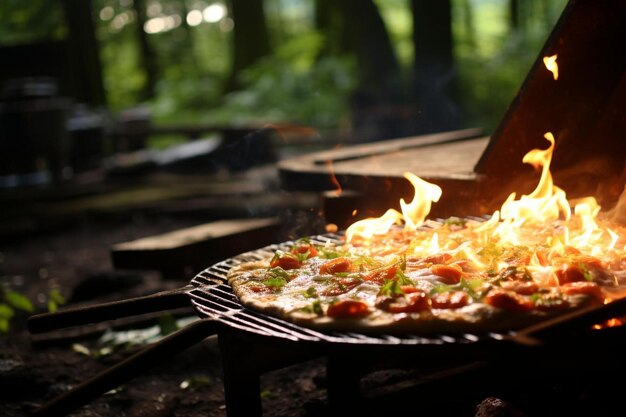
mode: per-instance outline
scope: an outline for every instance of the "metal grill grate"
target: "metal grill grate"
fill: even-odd
[[[491,332],[479,335],[473,334],[462,334],[456,335],[440,334],[426,337],[417,335],[365,334],[350,332],[331,332],[319,331],[294,324],[284,320],[247,309],[239,300],[227,283],[227,274],[231,268],[247,262],[265,259],[272,256],[276,250],[286,250],[296,242],[290,241],[279,244],[275,244],[230,258],[206,269],[195,276],[191,283],[194,288],[189,293],[192,303],[201,316],[219,321],[233,328],[261,335],[294,341],[321,342],[348,345],[370,345],[374,346],[385,345],[405,345],[409,346],[426,345],[474,344],[479,342],[501,340],[507,337],[503,334]],[[317,235],[311,238],[312,243],[322,245],[327,243],[340,244],[342,236],[338,234]]]

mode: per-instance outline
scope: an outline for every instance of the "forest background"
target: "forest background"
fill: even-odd
[[[565,0],[90,0],[5,0],[0,5],[0,48],[41,43],[66,42],[76,30],[76,21],[87,16],[91,22],[80,30],[93,32],[93,42],[86,37],[78,47],[94,52],[86,55],[84,70],[96,74],[87,94],[79,92],[75,100],[116,113],[139,107],[149,112],[152,123],[210,123],[235,126],[250,123],[283,123],[311,127],[324,136],[342,133],[356,141],[369,141],[465,127],[482,127],[489,134],[503,115],[566,4]],[[150,146],[163,147],[185,138],[170,135],[151,139]]]

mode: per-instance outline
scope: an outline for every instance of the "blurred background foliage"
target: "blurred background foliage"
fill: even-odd
[[[320,25],[319,11],[330,4],[324,0],[149,0],[90,0],[99,53],[107,108],[114,112],[139,106],[149,107],[154,124],[168,122],[241,124],[253,121],[270,121],[294,123],[310,126],[323,132],[350,128],[351,97],[359,88],[359,73],[364,65],[353,50],[341,47],[341,34]],[[565,5],[566,0],[449,0],[455,74],[455,101],[462,119],[459,127],[478,126],[491,133],[513,98]],[[44,0],[4,0],[0,5],[0,46],[14,45],[64,38],[68,31],[62,4],[73,0],[48,1]],[[368,0],[381,18],[399,67],[395,75],[400,91],[410,89],[410,75],[415,59],[411,6],[421,0]],[[237,15],[237,4],[247,7],[257,3],[263,9],[254,15],[263,24],[248,35],[248,41],[267,52],[240,67],[234,56],[239,41],[234,39],[238,20],[243,22],[242,14]],[[264,47],[256,35],[267,32],[269,44]]]

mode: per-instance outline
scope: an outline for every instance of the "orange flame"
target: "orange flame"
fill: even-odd
[[[550,165],[555,143],[554,136],[549,132],[543,136],[551,143],[546,150],[534,149],[527,153],[522,162],[531,164],[536,168],[542,167],[542,173],[538,184],[534,191],[528,195],[522,195],[519,200],[515,200],[516,194],[512,193],[502,206],[499,212],[499,219],[503,221],[497,225],[495,233],[499,236],[511,243],[518,243],[519,236],[518,229],[525,224],[545,223],[559,219],[561,213],[566,220],[570,218],[571,210],[564,191],[554,185],[550,169]],[[493,215],[498,217],[498,211]]]
[[[392,225],[401,223],[402,214],[393,209],[388,209],[383,216],[376,218],[369,218],[362,220],[356,222],[347,228],[346,233],[346,238],[347,242],[352,241],[353,237],[356,235],[366,239],[370,239],[376,235],[381,235],[387,233],[392,226]]]
[[[554,80],[558,80],[558,65],[556,61],[557,61],[557,54],[551,56],[547,56],[543,58],[543,62],[547,69],[551,72],[552,72]]]
[[[413,185],[415,192],[413,200],[408,204],[402,199],[399,201],[405,222],[405,229],[413,230],[421,225],[431,210],[431,203],[438,201],[442,194],[442,189],[438,186],[427,182],[415,175],[407,172],[403,175]]]
[[[558,256],[564,256],[570,246],[596,257],[603,251],[611,250],[618,244],[618,235],[609,229],[600,227],[595,220],[601,208],[592,196],[578,200],[573,213],[564,190],[555,185],[550,169],[556,139],[550,131],[543,135],[550,145],[547,149],[533,149],[523,157],[523,161],[542,171],[535,189],[529,194],[516,199],[516,193],[512,193],[502,205],[500,210],[494,212],[490,220],[472,226],[474,233],[483,237],[478,239],[478,244],[517,245],[537,245],[543,247],[546,253],[540,258],[536,255],[531,257],[529,267],[535,278],[544,283],[558,283],[556,276],[546,262]],[[410,203],[400,200],[401,213],[391,208],[381,217],[357,221],[345,231],[349,243],[356,235],[368,240],[375,236],[387,233],[393,225],[404,223],[404,231],[414,231],[424,222],[430,211],[433,203],[438,201],[442,193],[441,188],[422,179],[411,173],[404,173],[405,178],[413,185],[415,192],[413,199]],[[432,236],[425,241],[411,243],[413,253],[434,253],[440,249],[438,238]],[[556,229],[547,227],[545,233],[527,232],[525,225],[543,226],[559,222],[560,226]],[[482,261],[478,258],[466,255],[475,265],[480,265]],[[457,250],[470,255],[472,249],[459,247]]]
[[[554,184],[550,168],[555,142],[554,136],[549,132],[543,136],[551,143],[546,150],[533,149],[524,156],[523,161],[532,165],[536,168],[542,167],[541,177],[534,191],[528,195],[522,195],[519,200],[515,200],[515,193],[511,194],[499,210],[493,214],[492,220],[480,226],[480,230],[485,232],[492,231],[493,235],[499,238],[501,244],[508,243],[516,244],[525,243],[541,244],[549,248],[552,254],[563,253],[567,246],[572,246],[584,250],[592,255],[599,255],[603,250],[615,246],[617,239],[616,234],[609,229],[603,229],[595,222],[601,208],[593,197],[587,197],[578,200],[574,208],[574,217],[565,192]],[[558,220],[564,222],[559,232],[552,232],[545,236],[538,235],[530,236],[524,235],[521,229],[526,224],[549,224]]]
[[[337,197],[341,195],[343,190],[342,189],[341,185],[338,180],[335,174],[334,169],[333,162],[329,160],[327,163],[329,168],[331,181],[336,188],[333,194]]]
[[[399,224],[404,220],[406,229],[413,230],[423,223],[430,211],[432,202],[437,202],[442,194],[442,189],[438,186],[427,182],[411,173],[407,172],[403,175],[413,186],[415,190],[414,198],[410,203],[406,203],[404,199],[400,199],[401,213],[394,209],[390,209],[382,216],[378,218],[369,218],[353,223],[346,231],[346,238],[349,243],[356,234],[366,239],[370,239],[376,235],[381,235],[387,233],[394,224]]]
[[[532,149],[523,158],[523,162],[531,165],[541,173],[534,191],[518,198],[513,192],[489,220],[482,222],[466,219],[460,228],[455,223],[443,224],[436,222],[426,223],[436,229],[417,229],[425,223],[433,202],[440,200],[442,189],[408,172],[403,175],[414,187],[415,193],[411,202],[400,201],[401,213],[391,208],[381,217],[357,221],[346,230],[346,238],[349,243],[358,235],[366,243],[376,236],[387,234],[394,225],[404,224],[404,231],[384,236],[379,242],[387,247],[402,246],[405,254],[424,259],[428,256],[445,253],[460,259],[468,270],[475,268],[497,272],[523,265],[525,277],[545,287],[557,287],[563,284],[563,267],[578,269],[585,279],[592,279],[593,265],[613,264],[615,269],[622,271],[626,262],[626,236],[620,226],[615,225],[617,232],[596,222],[601,209],[595,198],[589,197],[568,201],[565,191],[555,185],[550,170],[556,140],[550,131],[543,136],[550,143],[546,149]],[[625,273],[612,278],[622,297],[626,293],[622,286],[626,277]],[[599,326],[621,325],[625,319],[615,319]],[[604,296],[607,303],[611,300],[607,297],[619,294],[606,292]]]

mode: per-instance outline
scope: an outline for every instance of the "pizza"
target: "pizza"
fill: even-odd
[[[451,218],[443,221],[429,221],[417,230],[409,231],[397,229],[367,241],[317,243],[309,238],[300,239],[274,252],[273,256],[263,260],[244,263],[231,269],[227,279],[243,304],[253,309],[308,327],[324,330],[414,334],[503,331],[517,329],[578,308],[602,303],[623,296],[626,282],[626,257],[623,250],[608,249],[602,256],[589,254],[574,246],[564,245],[555,251],[542,242],[553,239],[565,230],[559,222],[525,228],[526,241],[500,245],[501,240],[486,232],[485,222],[472,219]],[[436,251],[429,250],[435,239],[438,243]]]
[[[550,132],[543,136],[551,143],[547,150],[533,149],[525,155],[523,161],[541,169],[541,177],[535,190],[518,198],[514,192],[489,219],[450,218],[442,221],[427,220],[431,205],[438,200],[442,192],[440,188],[410,173],[404,175],[415,188],[415,197],[410,203],[400,200],[401,213],[392,208],[379,218],[361,220],[348,228],[344,236],[335,243],[319,243],[305,238],[283,247],[264,260],[245,263],[229,270],[228,281],[244,305],[298,324],[318,329],[367,332],[425,334],[429,333],[480,332],[513,330],[587,306],[598,305],[626,295],[626,230],[605,216],[599,216],[600,207],[592,196],[570,202],[562,189],[553,184],[549,168],[555,140]]]

